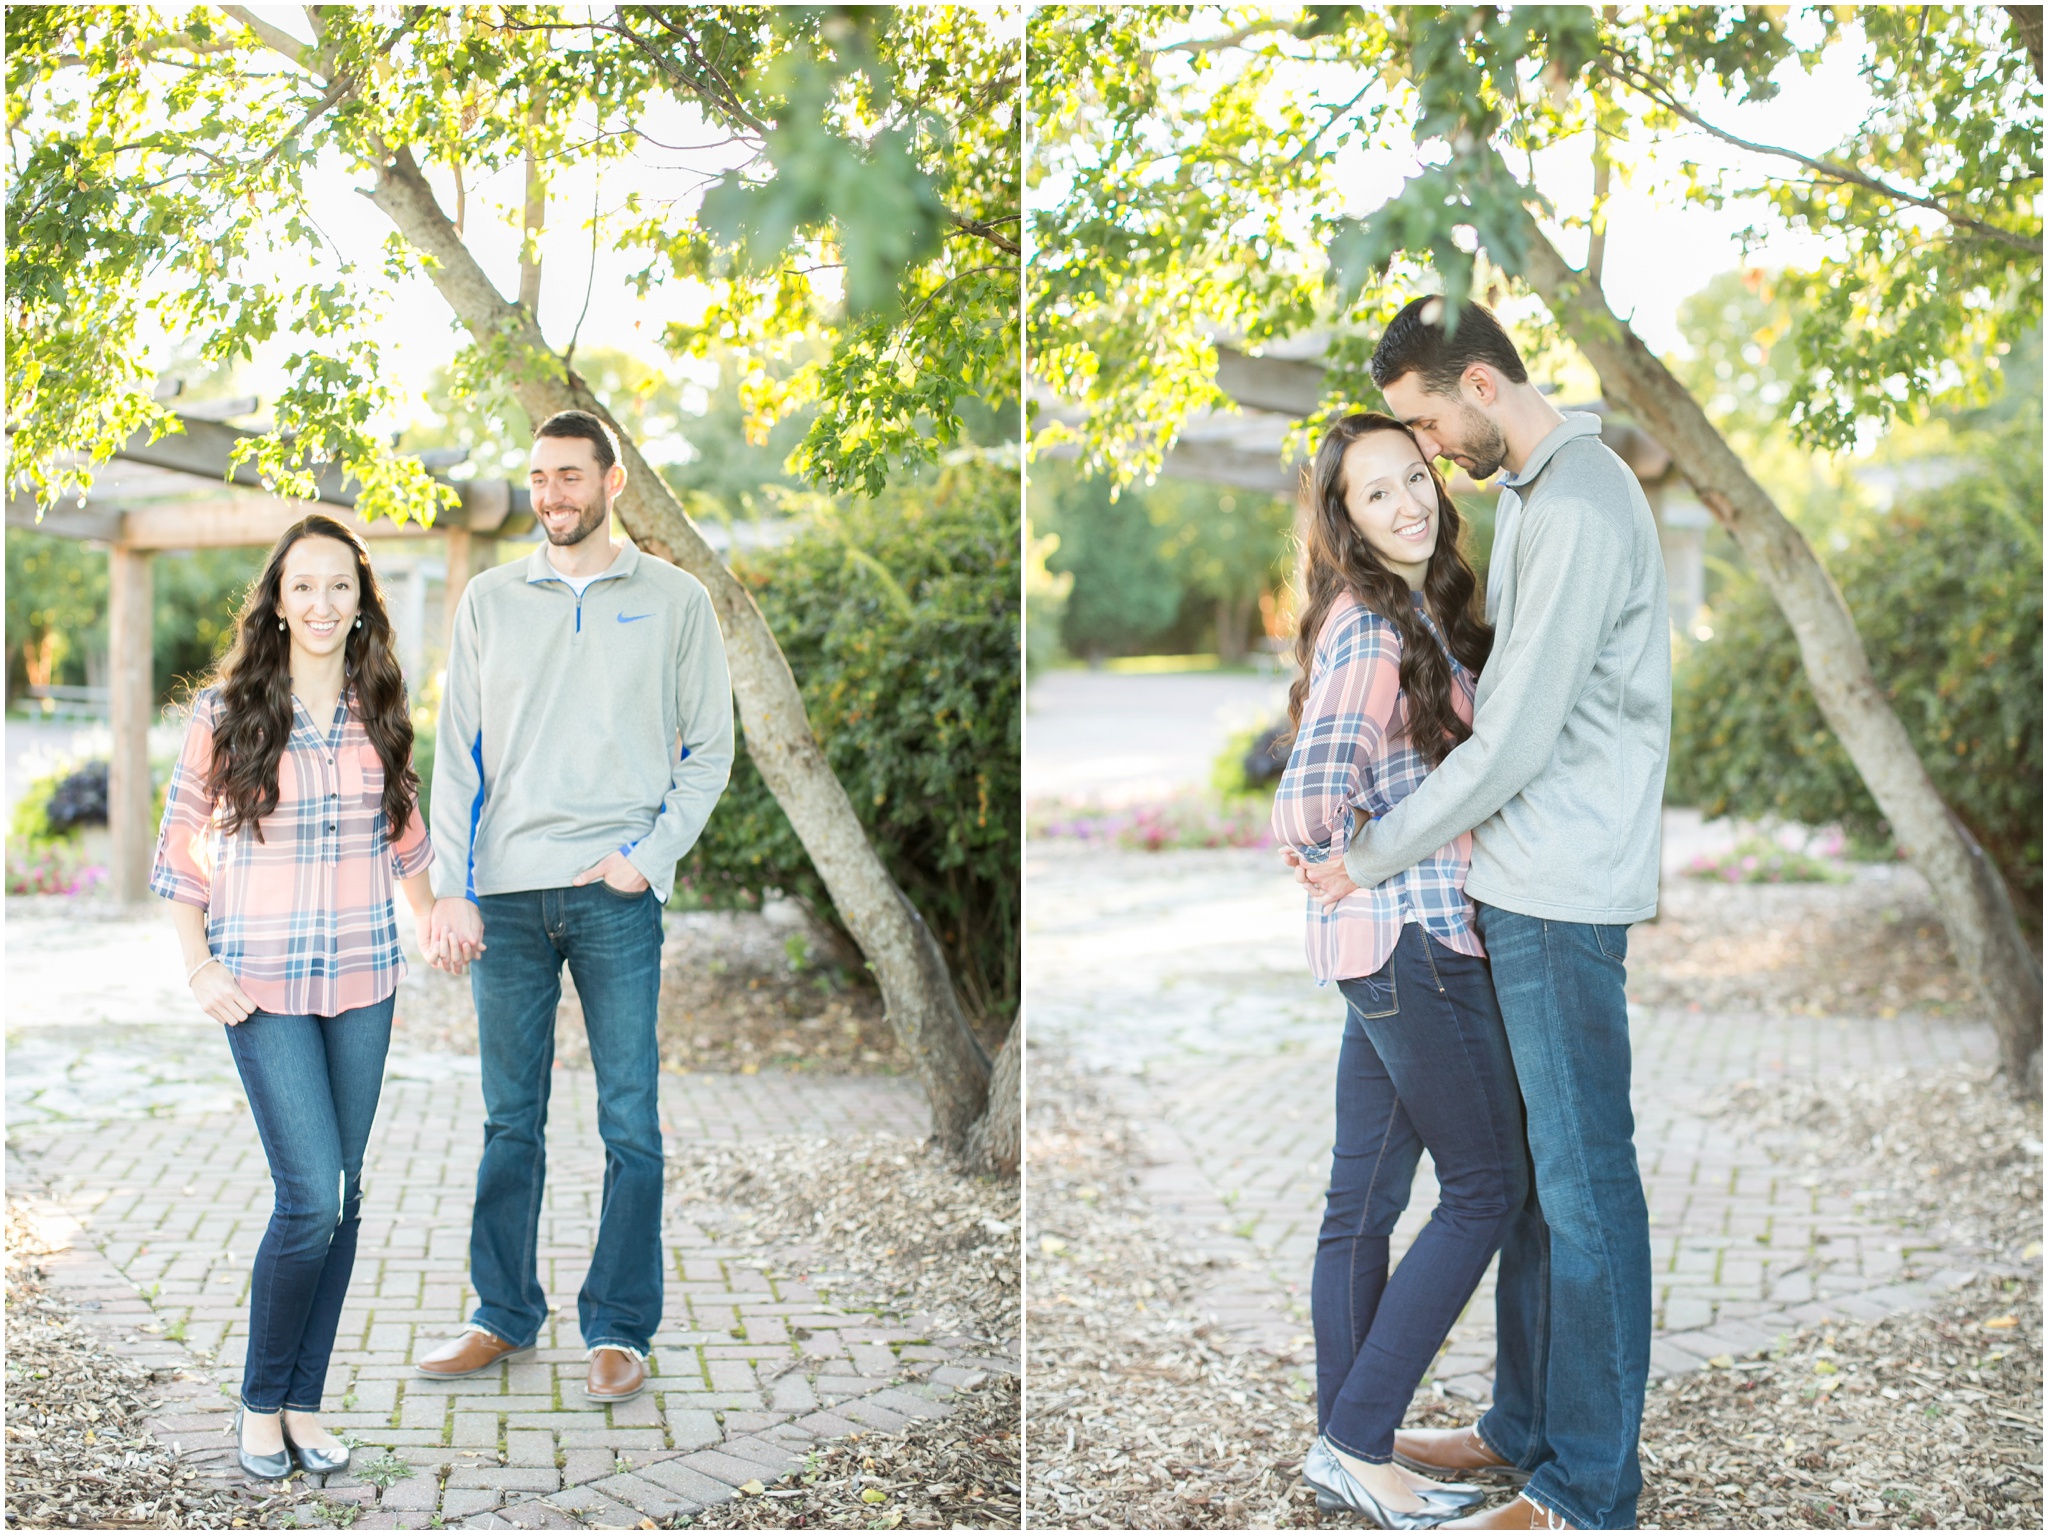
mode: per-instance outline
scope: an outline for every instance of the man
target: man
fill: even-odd
[[[656,1029],[663,909],[678,861],[696,841],[727,781],[735,746],[726,658],[709,594],[695,578],[608,535],[611,506],[626,482],[614,437],[595,415],[565,410],[539,425],[529,461],[532,503],[548,542],[525,560],[475,577],[457,607],[441,711],[433,784],[436,922],[471,957],[487,1119],[472,1224],[469,1273],[479,1301],[465,1332],[418,1360],[419,1373],[442,1379],[471,1375],[533,1348],[549,1307],[537,1270],[546,1117],[561,969],[567,961],[584,1011],[606,1160],[598,1240],[578,1302],[592,1400],[625,1401],[645,1387],[648,1350],[662,1317],[665,1269],[660,1232],[663,1182]]]
[[[1496,643],[1478,685],[1473,733],[1395,810],[1359,830],[1341,866],[1321,866],[1304,876],[1327,901],[1382,882],[1470,829],[1474,842],[1467,891],[1475,903],[1526,1109],[1534,1192],[1500,1253],[1495,1404],[1472,1429],[1401,1432],[1394,1453],[1407,1466],[1441,1478],[1492,1466],[1528,1474],[1522,1497],[1449,1528],[1633,1528],[1641,1480],[1636,1451],[1648,1365],[1652,1293],[1647,1212],[1634,1153],[1624,965],[1628,926],[1656,913],[1661,805],[1669,736],[1670,666],[1666,581],[1654,517],[1633,474],[1600,440],[1596,416],[1561,416],[1532,384],[1514,347],[1490,311],[1468,303],[1447,336],[1438,298],[1407,304],[1389,326],[1370,364],[1389,406],[1429,452],[1483,479],[1504,468],[1485,602]]]

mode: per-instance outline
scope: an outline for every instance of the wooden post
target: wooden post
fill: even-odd
[[[114,899],[125,904],[141,903],[148,895],[148,876],[157,828],[152,819],[154,797],[149,764],[148,731],[154,715],[153,666],[153,558],[148,551],[117,543],[110,548],[109,670],[112,740],[109,768],[109,828],[112,847],[110,879]]]
[[[446,571],[444,594],[444,619],[443,626],[444,648],[452,646],[456,611],[463,592],[474,571],[474,553],[475,537],[468,529],[450,526],[445,533]]]

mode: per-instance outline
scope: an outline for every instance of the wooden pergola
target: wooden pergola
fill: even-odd
[[[258,434],[193,411],[177,413],[184,430],[150,442],[139,432],[99,472],[82,506],[73,500],[38,517],[33,496],[10,490],[6,524],[61,537],[104,543],[109,551],[108,683],[112,739],[108,793],[111,891],[122,903],[144,900],[155,833],[147,735],[154,712],[153,641],[154,559],[158,552],[267,545],[317,505],[353,510],[355,486],[332,467],[319,476],[316,502],[271,495],[253,463],[227,470],[235,442]],[[444,542],[446,559],[444,630],[470,577],[496,563],[497,542],[535,527],[527,488],[501,479],[448,481],[439,472],[467,458],[467,450],[441,450],[422,455],[423,462],[460,494],[460,506],[441,512],[431,529],[416,523],[361,525],[366,537]],[[255,410],[254,400],[232,402],[243,409],[237,415]]]

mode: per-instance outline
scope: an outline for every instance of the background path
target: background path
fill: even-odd
[[[356,1527],[633,1527],[727,1499],[751,1480],[771,1481],[819,1439],[945,1413],[951,1388],[1017,1363],[969,1337],[940,1335],[929,1318],[887,1316],[811,1277],[833,1254],[792,1248],[782,1265],[718,1245],[673,1204],[664,1227],[672,1264],[647,1394],[607,1408],[587,1402],[575,1304],[593,1243],[604,1165],[589,1071],[555,1071],[540,1255],[542,1280],[555,1306],[533,1359],[455,1383],[417,1377],[410,1361],[461,1327],[475,1301],[466,1280],[468,1222],[484,1118],[474,1056],[395,1055],[367,1158],[359,1256],[328,1383],[326,1422],[361,1442],[355,1476],[329,1479],[327,1500],[361,1505]],[[52,1280],[121,1352],[155,1369],[168,1395],[156,1432],[211,1475],[238,1482],[228,1430],[244,1352],[249,1263],[267,1220],[271,1193],[263,1154],[217,1025],[136,1021],[154,1010],[149,986],[118,980],[138,973],[160,921],[75,921],[40,902],[9,923],[9,1189],[30,1192],[36,1224],[68,1249],[50,1262]],[[882,1077],[810,1077],[766,1070],[750,1075],[663,1075],[659,1100],[671,1158],[699,1145],[790,1135],[926,1134],[928,1109],[914,1081]],[[79,1014],[80,976],[110,979],[109,1007]],[[389,1486],[360,1475],[388,1448]]]

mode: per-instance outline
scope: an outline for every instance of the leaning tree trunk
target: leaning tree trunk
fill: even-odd
[[[2042,972],[2025,942],[2004,879],[1941,797],[1873,674],[1856,625],[1838,589],[1805,540],[1746,468],[1688,391],[1608,307],[1598,289],[1569,267],[1531,218],[1523,226],[1529,248],[1521,272],[1594,366],[1607,396],[1626,408],[1671,452],[1677,467],[1727,530],[1771,592],[1794,631],[1817,703],[1906,852],[1930,885],[1959,966],[1977,979],[1990,1000],[2003,1066],[2017,1091],[2039,1094],[2042,1027]]]
[[[1017,1175],[1021,1153],[1021,1072],[1023,1041],[1021,1014],[993,1062],[988,1109],[970,1130],[966,1159],[971,1166],[1009,1178]]]
[[[868,843],[858,819],[811,732],[797,683],[752,596],[722,563],[661,479],[577,374],[560,366],[529,311],[498,293],[439,207],[408,149],[391,152],[368,196],[430,262],[430,278],[476,341],[533,361],[510,381],[515,397],[536,423],[560,409],[582,408],[608,421],[617,433],[628,481],[614,508],[637,543],[687,570],[705,584],[718,611],[749,753],[790,822],[875,974],[892,1026],[915,1063],[931,1104],[935,1134],[950,1151],[965,1152],[981,1115],[1011,1111],[990,1101],[988,1065],[966,1022],[939,944]]]

